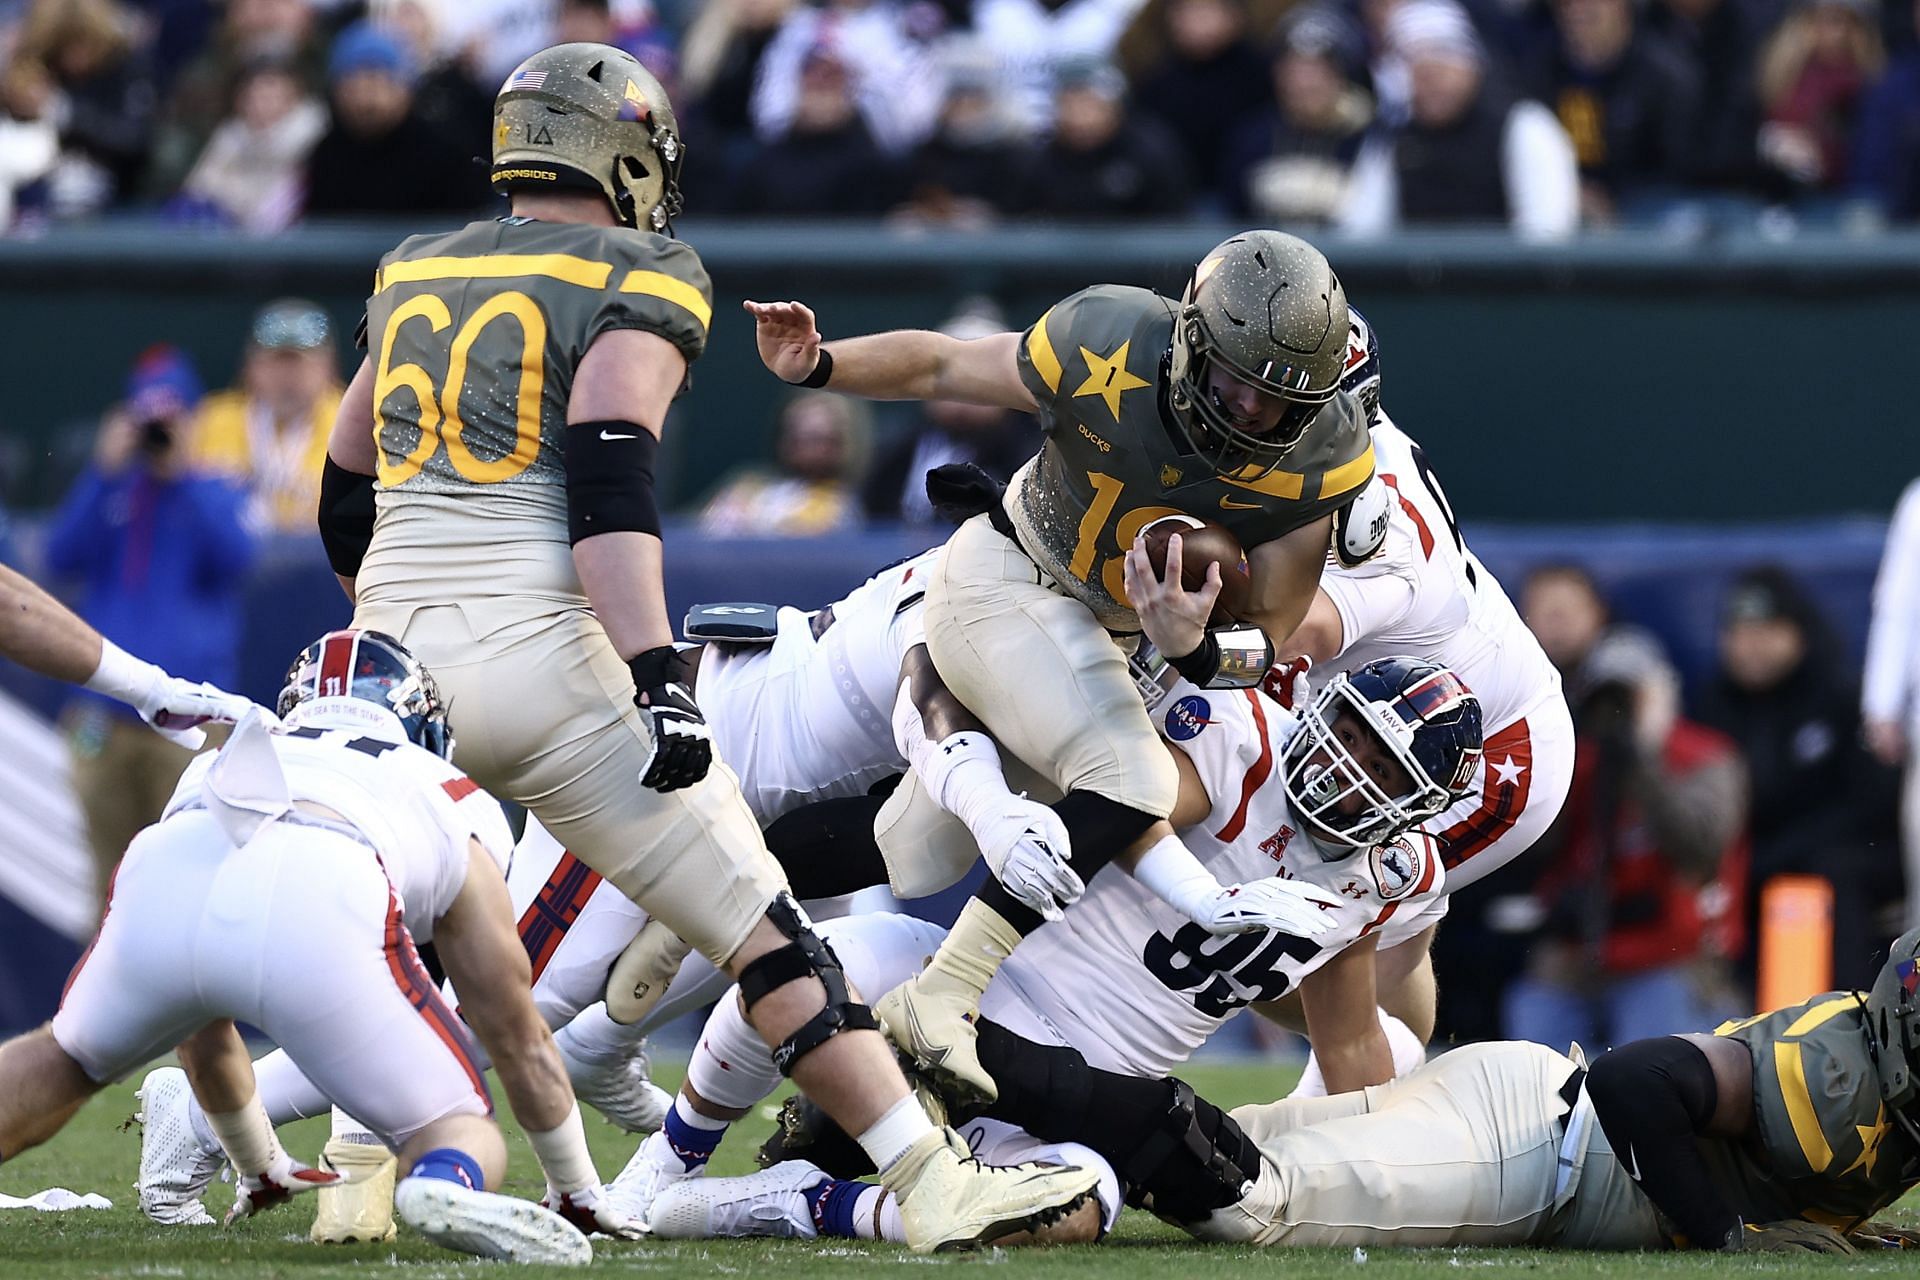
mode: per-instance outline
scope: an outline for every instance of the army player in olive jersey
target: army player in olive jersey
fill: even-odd
[[[665,91],[629,54],[606,45],[567,44],[533,55],[509,76],[495,103],[493,184],[512,198],[512,216],[406,241],[381,261],[367,313],[368,355],[349,386],[331,437],[319,519],[332,562],[356,605],[355,625],[396,635],[433,671],[447,699],[457,764],[493,793],[524,803],[571,851],[739,980],[749,1017],[802,1088],[858,1134],[901,1197],[911,1243],[919,1250],[982,1244],[1075,1206],[1096,1184],[1091,1171],[973,1166],[960,1136],[929,1123],[860,1000],[791,897],[729,770],[712,765],[711,733],[677,671],[662,587],[662,550],[651,478],[663,419],[705,343],[711,307],[708,279],[693,249],[664,235],[678,210],[681,145]]]
[[[1198,650],[1172,662],[1197,685],[1256,683],[1273,657],[1270,637],[1288,637],[1304,616],[1325,561],[1335,518],[1372,477],[1372,451],[1362,409],[1337,389],[1344,366],[1348,301],[1326,258],[1302,239],[1254,230],[1221,243],[1200,262],[1180,304],[1138,287],[1094,286],[1057,303],[1026,331],[963,341],[924,331],[891,332],[823,343],[811,312],[799,303],[748,304],[763,362],[787,382],[872,398],[960,400],[1038,414],[1046,439],[1039,453],[1017,472],[1005,497],[957,529],[927,586],[926,640],[939,674],[1003,747],[1065,794],[1056,808],[1072,839],[1072,866],[1084,882],[1117,854],[1146,885],[1217,934],[1282,926],[1261,896],[1303,892],[1290,882],[1258,881],[1257,892],[1220,886],[1180,843],[1168,821],[1179,783],[1130,677],[1122,644],[1141,630],[1123,589],[1124,554],[1154,518],[1183,513],[1223,523],[1247,548],[1252,594],[1241,625],[1208,630]],[[876,1006],[891,1036],[954,1090],[991,1099],[995,1086],[974,1055],[971,1013],[998,964],[1041,919],[992,882],[970,903],[927,971]],[[879,819],[883,828],[915,811],[918,788],[909,777]]]

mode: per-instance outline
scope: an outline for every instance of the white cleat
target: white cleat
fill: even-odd
[[[579,1101],[593,1107],[614,1124],[629,1133],[650,1134],[660,1130],[673,1103],[673,1096],[650,1081],[650,1063],[644,1050],[636,1050],[632,1056],[607,1062],[594,1063],[575,1058],[563,1049],[562,1054],[573,1090]]]
[[[701,1178],[705,1164],[689,1171],[668,1142],[663,1131],[656,1131],[647,1138],[607,1188],[608,1199],[622,1212],[642,1222],[649,1220],[654,1202],[665,1189],[682,1182]]]
[[[724,1178],[704,1177],[679,1181],[665,1188],[654,1201],[649,1224],[653,1235],[671,1239],[694,1239],[761,1236],[810,1239],[818,1235],[808,1193],[830,1179],[827,1173],[807,1161],[789,1161],[750,1175]]]
[[[555,1265],[586,1265],[592,1261],[592,1247],[586,1236],[557,1214],[531,1201],[476,1190],[445,1180],[411,1176],[401,1181],[395,1195],[395,1211],[407,1225],[441,1247],[475,1256],[521,1263]]]
[[[134,1118],[142,1125],[137,1191],[140,1210],[150,1220],[161,1225],[212,1225],[217,1220],[206,1210],[201,1197],[225,1163],[222,1152],[206,1153],[195,1134],[189,1116],[190,1088],[183,1069],[167,1066],[148,1073],[136,1095],[140,1107]]]

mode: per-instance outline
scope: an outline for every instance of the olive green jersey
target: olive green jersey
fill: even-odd
[[[1844,1229],[1875,1214],[1920,1180],[1920,1151],[1886,1109],[1870,1052],[1859,999],[1853,993],[1831,992],[1796,1006],[1721,1026],[1715,1033],[1745,1044],[1752,1056],[1755,1128],[1743,1141],[1701,1139],[1700,1146],[1718,1187],[1747,1222],[1805,1218]]]
[[[710,283],[696,253],[686,244],[644,231],[511,218],[471,224],[454,233],[411,237],[381,260],[367,314],[367,343],[376,373],[374,413],[379,485],[387,501],[412,493],[483,495],[509,489],[536,491],[564,525],[563,433],[573,378],[590,343],[610,329],[641,329],[670,340],[691,364],[704,348],[711,307]]]
[[[1279,468],[1262,474],[1257,467],[1222,476],[1193,451],[1167,417],[1165,355],[1170,349],[1176,305],[1146,289],[1098,285],[1059,302],[1026,331],[1018,356],[1020,375],[1034,397],[1046,439],[1040,452],[1014,476],[1007,510],[1028,554],[1113,631],[1138,631],[1138,618],[1125,603],[1122,574],[1124,554],[1142,527],[1165,514],[1187,514],[1221,523],[1250,549],[1316,520],[1348,502],[1373,473],[1373,454],[1363,414],[1344,393],[1318,413]]]

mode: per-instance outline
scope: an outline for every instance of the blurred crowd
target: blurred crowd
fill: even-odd
[[[1377,234],[1403,225],[1506,224],[1534,239],[1568,235],[1578,227],[1744,219],[1863,228],[1920,217],[1920,62],[1911,0],[705,0],[0,0],[0,225],[36,225],[123,209],[270,234],[303,217],[456,214],[490,208],[484,164],[492,92],[521,57],[552,42],[595,39],[629,48],[670,87],[688,144],[688,207],[701,214],[889,217],[913,224],[975,226],[1005,218],[1226,218]]]

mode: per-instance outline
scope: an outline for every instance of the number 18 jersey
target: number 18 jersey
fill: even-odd
[[[378,492],[375,536],[358,580],[360,598],[385,603],[422,599],[526,597],[577,606],[585,602],[568,551],[563,440],[573,379],[590,344],[607,331],[636,328],[666,338],[692,363],[703,352],[711,312],[710,284],[696,253],[684,243],[636,230],[511,218],[474,223],[452,233],[410,237],[381,261],[367,309],[367,347],[372,364]]]
[[[1417,832],[1337,862],[1324,862],[1299,828],[1278,779],[1279,760],[1296,721],[1283,707],[1256,691],[1203,691],[1181,680],[1153,713],[1159,731],[1194,764],[1213,806],[1204,821],[1179,833],[1194,855],[1224,886],[1277,876],[1308,881],[1334,894],[1333,928],[1310,939],[1265,930],[1217,938],[1154,895],[1119,866],[1104,868],[1061,921],[1042,926],[1009,957],[996,980],[1054,1026],[1096,1067],[1142,1076],[1167,1075],[1249,1002],[1278,1000],[1345,947],[1379,933],[1382,946],[1397,940],[1392,923],[1413,919],[1443,891],[1444,873],[1427,837]]]

